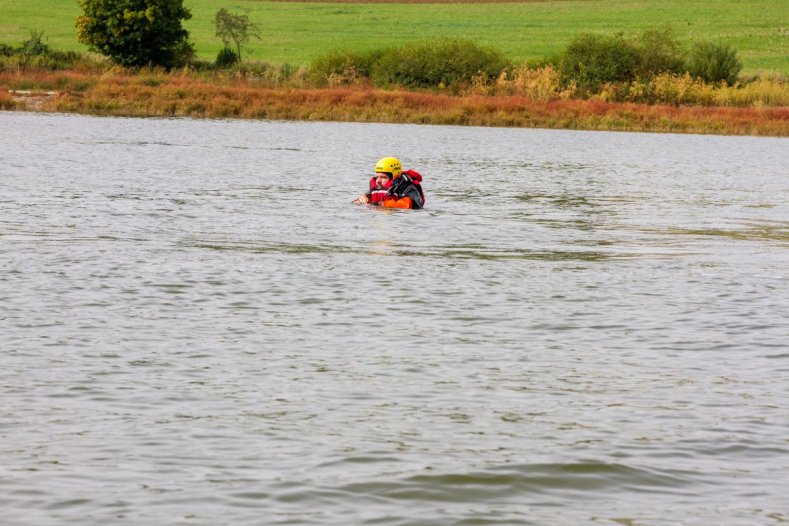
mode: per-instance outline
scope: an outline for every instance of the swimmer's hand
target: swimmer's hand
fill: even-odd
[[[355,204],[368,204],[369,202],[369,198],[365,195],[363,194],[359,196],[352,202]]]

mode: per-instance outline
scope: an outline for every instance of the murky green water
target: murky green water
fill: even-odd
[[[776,139],[349,124],[120,119],[0,112],[0,505],[3,523],[18,525],[195,524],[443,525],[452,524],[771,524],[789,521],[784,488],[789,477],[789,139]],[[427,210],[391,212],[349,205],[364,188],[376,159],[395,154],[426,177]]]

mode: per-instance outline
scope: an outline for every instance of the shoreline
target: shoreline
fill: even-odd
[[[305,121],[365,122],[616,131],[789,137],[789,107],[682,106],[609,102],[593,99],[536,100],[518,95],[453,94],[379,89],[364,86],[324,88],[286,87],[259,87],[245,81],[227,82],[213,81],[182,74],[163,75],[93,74],[62,72],[49,74],[54,78],[44,81],[29,73],[30,79],[16,84],[38,84],[41,89],[30,86],[11,88],[8,75],[0,76],[0,109],[15,111],[51,112],[117,116],[262,119]]]

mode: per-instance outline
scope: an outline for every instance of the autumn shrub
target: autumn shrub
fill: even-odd
[[[732,106],[769,107],[789,106],[789,82],[779,79],[761,78],[757,78],[748,82],[721,89],[721,95],[719,98],[719,104]]]
[[[706,83],[702,80],[687,73],[680,75],[673,73],[662,73],[645,82],[632,84],[626,97],[628,101],[655,104],[665,104],[678,106],[683,105],[698,105],[705,106],[714,104],[716,96],[715,86]]]
[[[545,101],[565,99],[571,98],[575,93],[576,88],[574,82],[564,86],[561,81],[560,74],[552,65],[544,65],[537,67],[532,67],[528,65],[514,68],[510,71],[504,70],[495,81],[495,94],[520,95],[536,101]]]
[[[302,67],[292,65],[287,63],[279,64],[271,64],[263,62],[243,62],[236,65],[234,69],[237,79],[246,81],[252,84],[266,87],[291,86],[299,86],[305,84],[306,69]]]
[[[604,82],[599,88],[590,98],[605,102],[621,102],[627,100],[631,87],[636,83],[630,82]]]
[[[789,105],[789,83],[776,79],[756,79],[742,83],[738,82],[730,86],[723,81],[716,83],[709,83],[686,72],[682,74],[664,73],[650,79],[631,83],[626,95],[621,101],[680,106],[724,106],[761,108],[762,107],[776,107]]]

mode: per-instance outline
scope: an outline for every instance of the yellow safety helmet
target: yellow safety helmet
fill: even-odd
[[[393,179],[399,177],[402,173],[402,166],[400,162],[397,158],[391,157],[386,157],[381,159],[376,163],[375,168],[375,173],[390,173]]]

